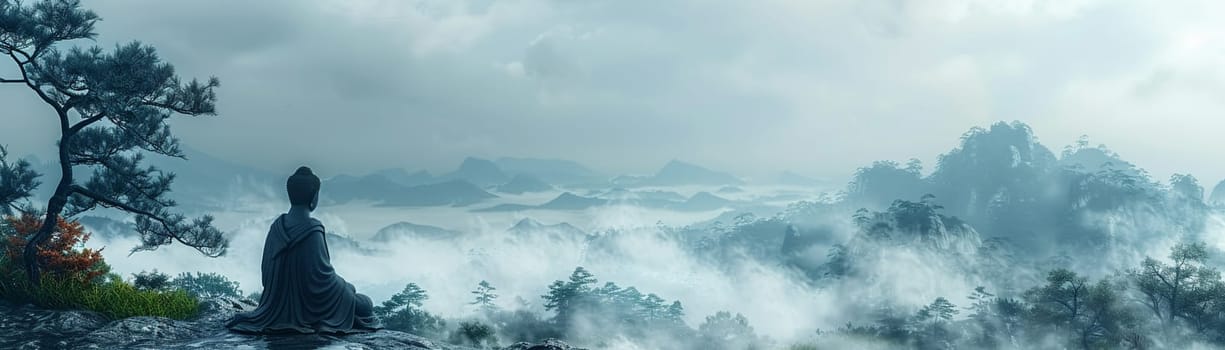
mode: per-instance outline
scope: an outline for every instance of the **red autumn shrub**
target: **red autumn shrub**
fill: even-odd
[[[38,261],[44,272],[58,277],[75,279],[84,282],[88,282],[109,272],[109,267],[104,263],[101,253],[101,249],[95,250],[83,247],[84,243],[90,238],[91,234],[85,231],[82,225],[76,221],[68,221],[60,217],[51,236],[38,250]],[[37,231],[42,225],[42,217],[28,214],[4,218],[12,228],[14,233],[3,241],[5,253],[9,258],[10,268],[21,269],[27,237]]]

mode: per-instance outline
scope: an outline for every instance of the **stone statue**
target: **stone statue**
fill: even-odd
[[[354,287],[335,272],[331,263],[323,225],[309,214],[317,207],[320,181],[308,167],[301,167],[287,180],[287,189],[291,205],[290,210],[274,221],[266,238],[261,267],[263,291],[257,309],[235,315],[225,326],[236,332],[264,334],[285,333],[355,333],[375,330],[381,327],[374,313],[371,298],[356,292]]]

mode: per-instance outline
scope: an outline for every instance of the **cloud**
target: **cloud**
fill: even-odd
[[[277,170],[306,161],[342,171],[358,172],[395,166],[447,171],[466,155],[568,157],[616,173],[646,173],[675,157],[755,176],[788,169],[819,176],[846,176],[853,168],[878,159],[934,158],[970,127],[998,120],[1025,120],[1055,149],[1087,133],[1160,175],[1186,170],[1210,179],[1225,177],[1225,166],[1204,162],[1220,144],[1216,135],[1223,106],[1214,96],[1225,87],[1225,70],[1220,63],[1224,28],[1213,16],[1223,6],[1209,1],[1164,5],[1133,1],[802,1],[711,2],[688,0],[644,3],[632,1],[388,1],[366,0],[341,2],[305,1],[170,3],[151,1],[103,1],[91,4],[102,16],[100,44],[139,39],[153,45],[185,75],[222,77],[220,117],[175,121],[186,144],[226,158]],[[35,138],[8,130],[55,131],[34,98],[5,87],[0,96],[15,112],[4,117],[13,127],[0,133],[20,150],[45,152],[53,146],[51,138]]]

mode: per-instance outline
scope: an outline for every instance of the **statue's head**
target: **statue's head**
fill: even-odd
[[[299,205],[308,206],[310,210],[314,210],[317,206],[318,200],[318,195],[321,183],[319,178],[313,173],[309,167],[303,166],[297,169],[295,173],[288,178],[287,183],[287,190],[291,205],[297,206]]]

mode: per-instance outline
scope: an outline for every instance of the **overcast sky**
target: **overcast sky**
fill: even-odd
[[[1043,143],[1057,151],[1085,133],[1163,179],[1175,171],[1195,174],[1209,187],[1225,175],[1225,21],[1225,1],[1075,1],[1071,0],[789,1],[626,0],[232,1],[86,0],[104,20],[98,24],[100,46],[137,39],[153,45],[186,77],[220,77],[219,116],[174,122],[185,145],[220,157],[273,170],[289,169],[306,162],[322,173],[359,172],[391,167],[447,171],[466,157],[524,156],[572,159],[609,173],[649,173],[674,157],[752,177],[790,170],[812,176],[843,177],[873,160],[920,158],[930,166],[936,155],[952,148],[965,130],[1003,119],[1029,122]],[[37,153],[48,159],[57,127],[50,112],[27,89],[0,85],[1,141],[19,154]]]

